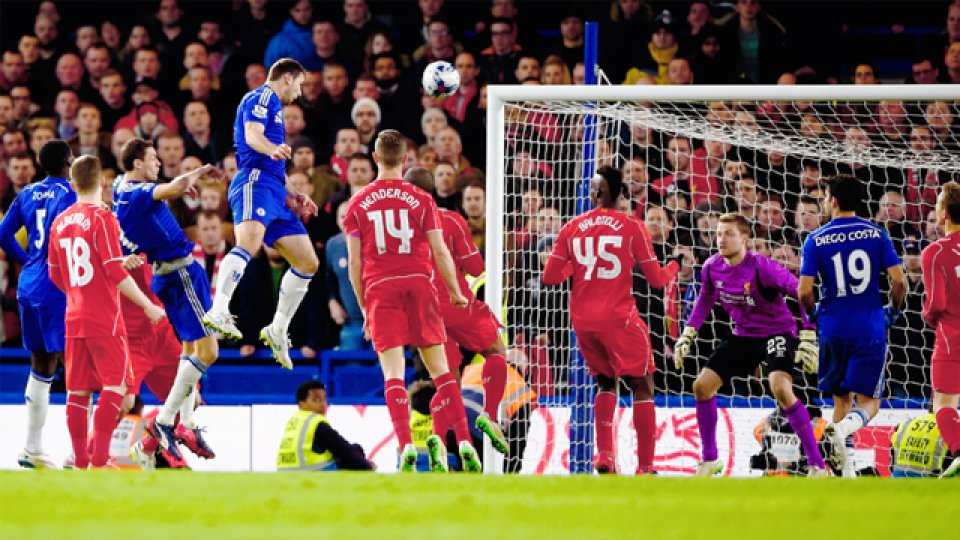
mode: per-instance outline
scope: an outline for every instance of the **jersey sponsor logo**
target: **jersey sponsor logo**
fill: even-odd
[[[256,105],[253,109],[252,113],[254,117],[262,119],[266,118],[268,112],[266,108],[260,105]]]
[[[362,209],[366,211],[376,202],[382,200],[392,198],[399,199],[409,204],[412,209],[418,208],[421,203],[411,194],[403,190],[396,188],[380,189],[372,191],[359,203]]]
[[[878,229],[866,229],[856,230],[848,233],[842,232],[822,235],[815,237],[815,246],[820,246],[865,239],[877,239],[881,238],[881,234]]]
[[[342,258],[339,258],[337,263],[338,267],[342,269],[347,267],[348,263],[348,259],[344,257],[340,257]]]
[[[275,116],[275,123],[283,125],[283,118],[282,111],[278,111],[276,115]]]
[[[265,209],[261,207],[256,209],[256,214],[261,217],[264,217],[266,213]]]
[[[62,221],[57,226],[57,232],[61,233],[67,226],[75,224],[79,225],[84,231],[88,231],[91,225],[89,220],[83,213],[75,212],[64,217]]]

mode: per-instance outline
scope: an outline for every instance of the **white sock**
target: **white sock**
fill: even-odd
[[[281,336],[286,336],[290,322],[308,290],[313,274],[304,274],[291,267],[284,275],[281,281],[277,309],[271,325],[273,331]]]
[[[174,382],[167,399],[157,417],[157,422],[166,425],[172,425],[176,416],[184,402],[188,397],[192,398],[197,383],[206,370],[206,366],[194,357],[182,357]]]
[[[866,412],[858,408],[854,408],[839,422],[836,424],[835,429],[837,429],[847,438],[864,426],[869,422],[869,417]]]
[[[49,402],[50,387],[53,380],[53,376],[46,377],[31,370],[25,390],[25,398],[28,414],[28,430],[25,450],[32,453],[43,453],[42,446],[42,433],[46,418]]]
[[[180,417],[179,423],[190,429],[194,429],[193,414],[195,409],[196,397],[196,386],[194,385],[188,389],[188,394],[182,403],[179,409]],[[200,363],[199,358],[193,357],[194,361]]]
[[[229,305],[236,287],[243,275],[246,267],[251,259],[251,254],[241,247],[237,246],[232,249],[221,261],[217,279],[215,296],[211,311],[219,313],[229,311]]]

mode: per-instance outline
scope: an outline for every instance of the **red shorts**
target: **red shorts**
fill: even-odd
[[[474,300],[465,308],[457,308],[448,303],[441,304],[441,312],[447,336],[445,347],[449,369],[453,370],[459,368],[462,361],[461,347],[470,351],[482,352],[488,349],[499,337],[500,324],[496,317],[485,302]]]
[[[622,328],[599,331],[576,331],[577,342],[592,375],[600,374],[609,378],[630,377],[642,377],[655,371],[649,334],[645,323],[635,314]]]
[[[960,358],[954,357],[942,357],[934,356],[931,361],[931,371],[932,387],[934,391],[944,394],[960,394]]]
[[[406,345],[417,347],[424,347],[441,344],[447,341],[436,292],[429,278],[424,276],[381,281],[367,288],[365,294],[367,321],[375,351],[379,352]]]
[[[133,382],[133,374],[129,357],[126,336],[107,336],[105,337],[67,337],[65,341],[65,355],[64,360],[66,375],[66,390],[71,391],[97,391],[110,386],[131,386]]]
[[[128,393],[138,395],[144,382],[150,390],[161,402],[165,400],[173,384],[178,369],[182,347],[170,325],[162,322],[151,335],[142,337],[138,336],[132,339],[129,348],[130,359],[133,371],[133,383],[128,389]]]

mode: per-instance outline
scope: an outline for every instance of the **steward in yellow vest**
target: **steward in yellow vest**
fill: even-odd
[[[892,476],[899,477],[934,477],[938,476],[949,453],[938,429],[935,416],[932,412],[927,414],[899,424],[891,437],[892,442],[891,453],[891,468]]]
[[[296,394],[299,409],[287,422],[281,441],[277,458],[277,471],[352,470],[373,470],[373,464],[367,460],[361,447],[345,440],[329,423],[325,415],[328,409],[325,386],[320,381],[310,380],[300,385]]]

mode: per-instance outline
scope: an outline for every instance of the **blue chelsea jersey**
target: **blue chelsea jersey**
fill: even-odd
[[[285,130],[281,99],[266,84],[245,94],[238,107],[234,129],[234,147],[236,151],[237,165],[240,170],[259,169],[284,184],[284,178],[285,164],[284,160],[272,160],[269,155],[262,154],[248,146],[245,137],[245,123],[250,122],[256,122],[264,125],[264,135],[270,142],[278,145],[285,142]]]
[[[184,257],[192,253],[194,245],[188,240],[165,202],[155,200],[153,196],[157,184],[150,182],[124,182],[121,174],[113,184],[113,211],[117,217],[122,231],[121,244],[125,254],[145,253],[150,262],[161,262],[170,261]]]

